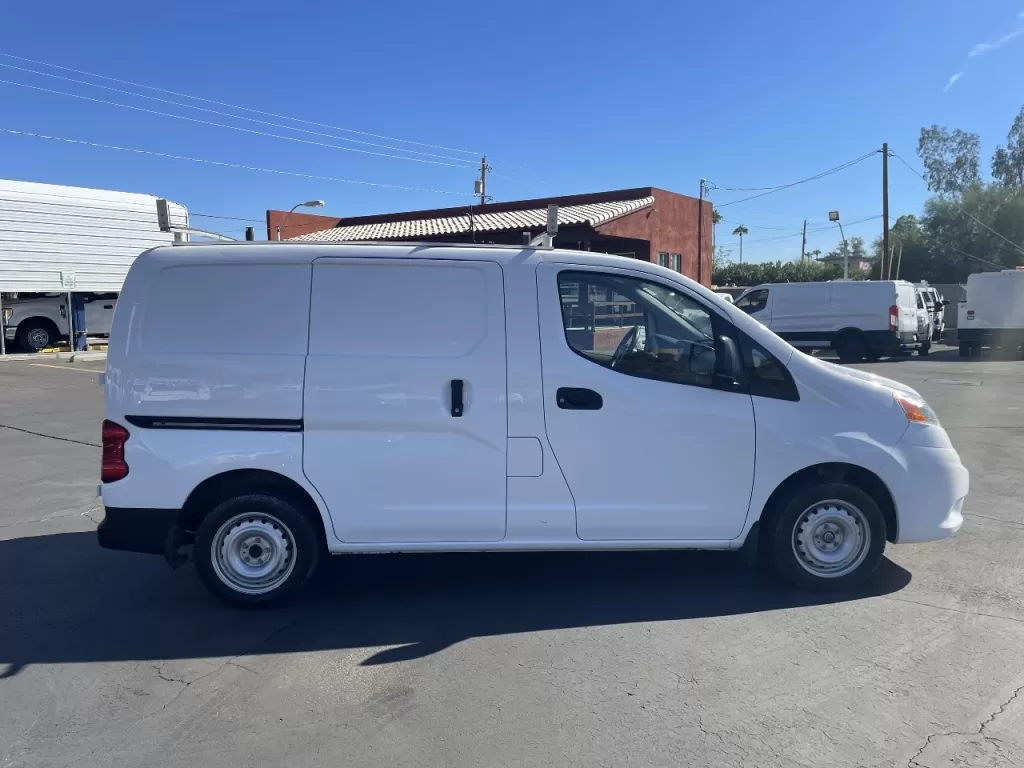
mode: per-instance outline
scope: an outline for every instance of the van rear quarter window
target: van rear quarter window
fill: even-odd
[[[168,267],[157,275],[146,298],[141,334],[142,347],[149,352],[195,354],[304,354],[307,345],[309,277],[309,265],[240,264],[236,265],[187,265]]]
[[[489,331],[487,306],[488,288],[484,265],[471,262],[380,263],[350,262],[319,262],[314,267],[310,353],[378,357],[415,357],[452,358],[466,356],[485,339]]]

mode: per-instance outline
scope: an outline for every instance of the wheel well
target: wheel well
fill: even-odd
[[[45,327],[52,332],[54,338],[58,338],[62,336],[55,322],[50,318],[43,316],[34,316],[21,320],[18,324],[18,333],[24,332],[24,329],[36,326]]]
[[[849,338],[856,337],[865,338],[862,329],[851,327],[846,327],[837,332],[835,338],[837,341],[842,338]]]
[[[220,502],[238,495],[261,492],[283,498],[293,503],[312,523],[322,542],[326,547],[326,539],[322,517],[317,506],[307,491],[293,480],[283,475],[266,470],[244,469],[226,472],[206,479],[192,491],[182,508],[182,525],[188,535],[194,534],[206,514]]]
[[[805,468],[793,474],[780,484],[771,495],[765,505],[760,519],[766,523],[760,526],[760,536],[770,535],[773,517],[780,513],[785,499],[789,498],[799,487],[819,482],[849,482],[867,493],[880,508],[886,524],[886,537],[889,542],[895,542],[898,532],[898,522],[894,501],[888,488],[876,474],[859,466],[843,463],[824,463]]]

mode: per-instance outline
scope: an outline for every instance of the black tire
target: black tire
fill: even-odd
[[[16,334],[16,343],[21,350],[28,352],[38,352],[51,346],[57,341],[58,335],[55,327],[48,320],[30,319],[20,322]]]
[[[918,349],[918,356],[926,356],[930,353],[931,343],[930,341],[922,344]]]
[[[278,606],[300,594],[312,577],[320,560],[321,545],[312,521],[290,501],[261,492],[234,497],[218,504],[200,523],[196,536],[193,557],[198,574],[206,587],[221,600],[231,606],[244,608]],[[265,591],[255,593],[231,584],[232,565],[223,565],[223,558],[216,562],[213,553],[214,543],[231,536],[231,531],[240,532],[234,540],[240,549],[245,549],[245,541],[256,541],[245,553],[258,561],[268,551],[268,560],[280,563],[280,567],[274,566],[274,575],[269,581],[280,578],[280,582]],[[271,544],[264,551],[259,545]],[[229,550],[225,543],[221,551]],[[243,526],[249,526],[247,534]]]
[[[822,482],[800,487],[788,499],[781,502],[778,513],[772,516],[767,543],[768,554],[777,573],[800,588],[820,592],[843,592],[857,589],[868,581],[882,558],[886,541],[886,527],[883,514],[872,498],[857,486],[844,482]],[[813,570],[814,556],[805,552],[802,557],[797,550],[803,551],[796,541],[800,535],[813,536],[813,530],[807,531],[808,515],[822,515],[817,531],[835,514],[832,510],[842,511],[840,527],[849,519],[855,530],[864,531],[865,526],[869,535],[856,551],[856,558],[848,564],[852,568],[847,572],[829,576],[824,568],[817,575]],[[800,521],[806,534],[798,534],[797,527]],[[811,567],[805,567],[804,562],[811,563]]]
[[[841,362],[846,363],[853,363],[860,362],[864,357],[867,351],[866,344],[862,335],[855,332],[846,332],[838,337],[834,345],[837,354]]]
[[[970,358],[972,353],[971,344],[962,340],[959,344],[958,353],[959,357],[964,358]]]
[[[882,356],[882,351],[875,349],[868,349],[865,355],[865,359],[869,362],[877,362]]]

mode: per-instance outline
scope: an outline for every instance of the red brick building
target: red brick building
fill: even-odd
[[[279,226],[281,239],[341,242],[373,240],[459,242],[522,244],[524,231],[534,234],[544,231],[549,203],[559,205],[559,230],[554,246],[623,255],[668,267],[710,286],[711,276],[712,205],[706,200],[702,207],[701,261],[698,265],[698,199],[651,187],[632,189],[438,209],[345,218],[267,210],[267,239],[278,239]]]

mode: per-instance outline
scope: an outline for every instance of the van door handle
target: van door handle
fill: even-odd
[[[103,305],[103,308],[106,309],[112,309],[114,308],[113,305],[109,304],[105,305]]]
[[[573,388],[563,387],[556,390],[556,401],[559,408],[571,410],[600,410],[603,406],[603,399],[600,394],[590,389],[582,388]]]
[[[451,392],[451,417],[462,417],[464,408],[463,397],[464,382],[460,379],[455,379],[450,382]]]

